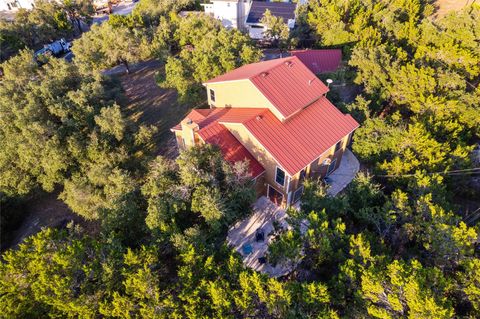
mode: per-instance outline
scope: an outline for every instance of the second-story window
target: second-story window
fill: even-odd
[[[285,184],[285,172],[281,169],[278,166],[276,169],[275,180],[279,185],[284,186]]]
[[[210,98],[211,102],[215,102],[215,93],[213,89],[210,89]]]

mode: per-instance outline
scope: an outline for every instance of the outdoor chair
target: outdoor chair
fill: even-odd
[[[265,240],[265,235],[263,230],[257,230],[256,235],[255,237],[257,242],[260,242]]]

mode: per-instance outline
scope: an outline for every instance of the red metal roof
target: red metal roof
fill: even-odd
[[[193,109],[187,116],[187,118],[190,118],[193,122],[198,123],[205,119],[209,114],[211,110],[212,109]],[[182,130],[181,125],[181,123],[178,123],[177,125],[171,128],[171,131],[180,131]]]
[[[243,123],[246,127],[275,159],[282,168],[290,175],[294,175],[322,155],[322,154],[333,146],[341,139],[360,126],[350,115],[346,115],[342,113],[324,97],[323,97],[291,118],[284,122],[279,121],[269,110],[265,110],[260,117],[255,117]]]
[[[316,74],[330,72],[335,72],[339,68],[342,58],[342,51],[339,49],[324,49],[322,50],[300,50],[290,51],[291,55],[298,57],[312,72]]]
[[[186,117],[193,121],[194,123],[198,124],[200,129],[201,129],[221,119],[222,122],[229,123],[242,123],[258,114],[262,113],[266,109],[262,108],[213,108],[211,109],[195,109],[190,112]],[[180,123],[170,129],[173,131],[182,131],[181,125]]]
[[[244,65],[238,68],[216,77],[205,82],[206,83],[213,83],[229,81],[244,80],[250,79],[250,78],[263,72],[265,72],[289,59],[291,57],[287,57],[287,58],[264,61]]]
[[[269,109],[243,108],[219,108],[201,111],[206,114],[204,118],[196,122],[200,128],[198,132],[204,141],[209,142],[216,131],[220,131],[216,144],[223,139],[227,140],[222,147],[227,147],[231,142],[234,149],[241,141],[236,140],[232,142],[233,135],[225,133],[226,128],[219,123],[235,123],[242,124],[276,160],[278,164],[291,176],[299,172],[333,146],[341,139],[356,129],[359,125],[350,115],[346,115],[339,111],[325,96],[318,100],[282,123]],[[249,158],[253,158],[246,148],[242,154]],[[189,114],[190,119],[194,117]],[[252,169],[252,173],[257,170]]]
[[[319,98],[329,90],[327,86],[320,80],[296,57],[289,57],[285,58],[267,61],[246,65],[206,82],[207,83],[213,83],[227,81],[243,80],[247,79],[251,81],[257,88],[275,107],[280,112],[284,118],[288,118]]]
[[[262,174],[265,170],[262,165],[258,162],[244,146],[221,124],[214,122],[198,132],[199,136],[203,139],[205,143],[213,144],[219,146],[225,160],[233,164],[239,161],[247,160],[249,163],[249,174],[254,178]]]

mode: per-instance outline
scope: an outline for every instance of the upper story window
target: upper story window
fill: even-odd
[[[213,89],[210,89],[210,98],[211,102],[215,102],[215,93]]]
[[[342,140],[340,141],[335,145],[335,149],[334,152],[337,152],[342,146]]]
[[[285,184],[285,172],[281,169],[278,166],[276,169],[275,180],[279,185],[284,186]]]

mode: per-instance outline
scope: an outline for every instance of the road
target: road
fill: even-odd
[[[130,2],[122,2],[117,5],[114,5],[112,9],[113,9],[113,14],[123,15],[127,15],[131,13],[134,7],[137,5],[138,1],[136,2],[132,2],[128,1]],[[109,16],[108,14],[100,14],[93,17],[93,23],[95,23],[100,24],[108,20]]]

